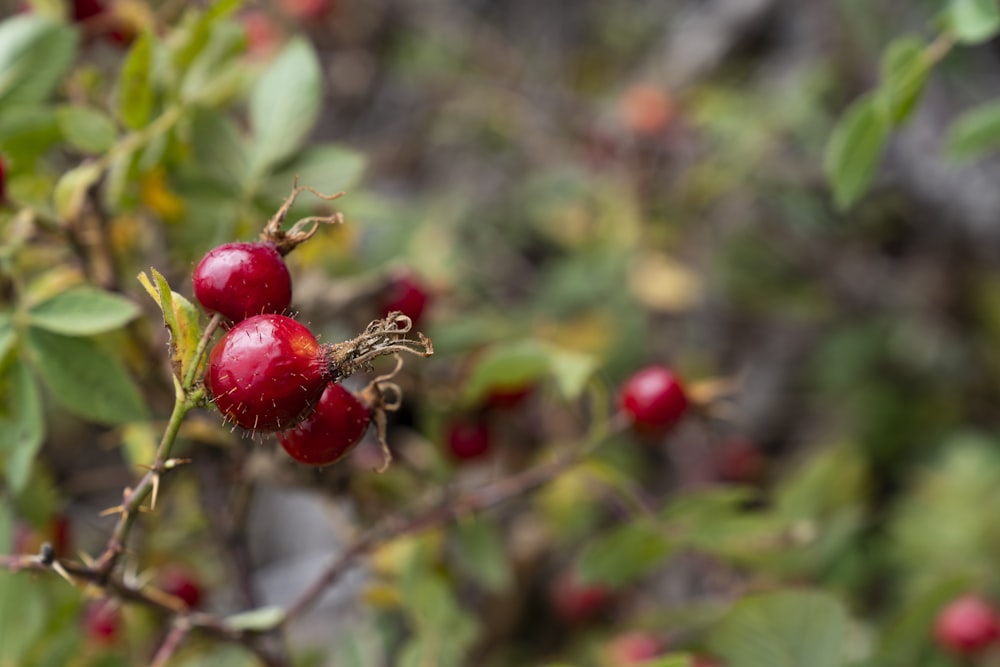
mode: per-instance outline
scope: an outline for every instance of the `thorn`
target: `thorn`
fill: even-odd
[[[188,464],[192,462],[192,459],[188,458],[172,458],[164,462],[164,469],[169,470],[173,469],[182,465]]]
[[[158,495],[160,479],[160,475],[157,473],[155,473],[152,478],[152,486],[150,506],[151,510],[155,508],[156,503]]]
[[[53,561],[51,565],[52,569],[57,573],[72,586],[77,587],[78,585],[76,581],[65,569],[58,561]]]
[[[108,516],[116,514],[120,514],[124,515],[127,513],[126,508],[122,505],[118,505],[113,507],[108,508],[99,513],[100,517]]]

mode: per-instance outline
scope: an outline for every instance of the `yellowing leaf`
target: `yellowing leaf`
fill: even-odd
[[[143,204],[156,213],[164,220],[168,222],[177,222],[184,213],[184,201],[169,189],[163,169],[154,169],[143,176],[141,183],[141,200]]]
[[[662,312],[683,312],[695,305],[701,297],[702,285],[700,278],[687,267],[663,254],[649,253],[639,258],[629,275],[629,287],[632,294],[640,303],[651,310]]]
[[[172,291],[165,278],[155,269],[151,269],[152,280],[143,273],[139,274],[138,280],[160,307],[163,314],[165,323],[171,334],[171,351],[174,370],[178,378],[183,378],[194,359],[194,354],[202,334],[198,309],[182,295]]]

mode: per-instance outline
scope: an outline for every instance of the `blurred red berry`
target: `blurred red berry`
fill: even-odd
[[[936,640],[941,647],[951,652],[965,656],[973,655],[980,652],[1000,638],[1000,621],[997,611],[990,602],[974,594],[967,594],[952,601],[939,612],[934,625],[933,633]]]
[[[280,0],[281,9],[289,16],[297,20],[305,22],[318,20],[324,18],[331,12],[335,5],[335,0]]]
[[[278,49],[282,36],[280,31],[276,26],[272,18],[265,12],[258,10],[249,10],[241,14],[241,20],[246,36],[247,52],[253,58],[265,58],[275,53]]]
[[[625,126],[635,134],[650,135],[661,133],[670,125],[675,113],[674,104],[667,92],[661,88],[650,84],[640,84],[630,87],[622,98],[620,104],[620,113]]]
[[[636,430],[645,435],[655,435],[665,433],[683,417],[688,407],[688,400],[679,379],[667,368],[660,366],[650,366],[639,371],[630,377],[622,384],[619,394],[619,407],[628,416]]]
[[[92,641],[105,645],[113,644],[118,639],[121,623],[121,612],[115,602],[109,599],[104,599],[87,604],[85,608],[82,622],[85,635]]]
[[[655,636],[647,632],[637,631],[632,631],[620,635],[611,640],[607,647],[606,651],[609,667],[628,667],[634,665],[639,665],[662,654],[665,648],[663,642]]]
[[[83,22],[102,14],[106,8],[103,0],[72,0],[71,5],[72,12],[71,17],[74,22]]]
[[[557,578],[550,592],[550,597],[552,606],[559,618],[568,624],[575,625],[592,621],[609,607],[613,601],[613,593],[606,587],[599,584],[586,584],[580,581],[577,575],[571,571],[567,571]]]
[[[455,422],[448,427],[446,435],[446,442],[449,450],[455,459],[462,460],[468,460],[478,458],[488,453],[491,445],[491,437],[487,422],[469,419]]]
[[[160,576],[160,585],[165,592],[182,600],[188,608],[194,609],[198,607],[202,599],[202,588],[192,574],[184,570],[171,568],[164,571]]]
[[[427,307],[430,299],[427,288],[416,278],[408,273],[398,277],[390,283],[383,294],[381,302],[381,310],[383,315],[395,311],[399,311],[408,316],[412,321],[414,326],[419,322]]]
[[[521,385],[497,386],[490,389],[485,398],[485,405],[492,408],[501,409],[512,409],[522,404],[533,392],[535,388],[533,384]]]
[[[764,455],[758,447],[751,441],[740,439],[736,439],[725,442],[716,453],[716,475],[720,481],[735,483],[750,483],[759,480],[764,471],[766,460]]]

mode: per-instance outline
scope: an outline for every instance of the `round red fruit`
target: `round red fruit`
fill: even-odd
[[[121,622],[121,612],[117,605],[109,599],[103,599],[90,604],[84,609],[83,622],[83,628],[87,637],[96,643],[106,645],[113,644],[118,638]]]
[[[280,7],[290,16],[300,21],[313,21],[325,18],[333,9],[335,4],[334,0],[280,0]]]
[[[639,432],[646,434],[659,434],[665,432],[675,425],[686,413],[688,406],[688,400],[680,381],[671,370],[660,366],[650,366],[639,371],[630,377],[623,383],[619,395],[619,406],[625,413]]]
[[[216,406],[228,420],[248,430],[273,431],[292,427],[315,405],[326,383],[328,372],[323,348],[305,326],[286,316],[268,314],[251,317],[238,323],[220,339],[210,354],[205,381]]]
[[[662,654],[664,647],[663,643],[656,637],[648,632],[632,631],[620,635],[611,640],[606,649],[608,661],[612,667],[625,667],[642,664]]]
[[[566,624],[581,624],[591,621],[605,611],[613,601],[612,592],[607,588],[599,584],[587,584],[582,582],[575,573],[570,571],[562,575],[556,580],[550,593],[552,605],[557,614]]]
[[[356,396],[339,384],[329,382],[313,412],[294,428],[278,435],[279,442],[289,456],[302,463],[319,466],[332,464],[350,452],[360,441],[367,429],[371,420],[370,411]]]
[[[741,439],[736,439],[724,443],[717,453],[716,458],[716,473],[719,480],[732,483],[752,483],[760,479],[765,469],[767,462],[763,453],[753,442]]]
[[[488,453],[491,445],[490,431],[486,422],[479,420],[458,421],[450,425],[447,432],[446,440],[448,448],[455,459],[462,460],[468,460],[478,458]]]
[[[939,612],[934,627],[934,636],[939,645],[951,652],[962,655],[969,656],[980,652],[1000,638],[1000,618],[992,603],[976,595],[968,594],[953,600]]]
[[[195,297],[206,310],[219,313],[233,321],[239,321],[251,316],[269,313],[281,313],[289,308],[292,295],[291,279],[286,264],[276,247],[267,243],[235,242],[218,246],[207,253],[194,270],[193,283]]]
[[[188,608],[195,609],[200,605],[202,594],[201,586],[191,574],[184,570],[178,569],[168,569],[161,574],[161,587],[167,593],[183,601]]]
[[[417,279],[413,275],[405,274],[396,278],[387,288],[382,298],[381,309],[384,315],[398,310],[410,318],[415,327],[426,309],[430,299],[427,288]]]

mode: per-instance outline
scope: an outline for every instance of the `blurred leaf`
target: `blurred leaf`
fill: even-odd
[[[207,174],[216,182],[231,188],[237,193],[243,188],[249,172],[249,166],[247,152],[242,135],[232,118],[228,115],[218,111],[203,109],[197,109],[191,117],[192,141],[195,158],[199,168]]]
[[[128,375],[120,362],[91,340],[54,334],[32,326],[28,331],[27,341],[32,364],[55,399],[67,409],[87,419],[101,423],[116,424],[142,420],[149,416],[140,390]]]
[[[31,14],[23,14],[8,19],[0,23],[0,108],[8,108],[15,105],[31,105],[46,101],[54,91],[74,61],[77,43],[77,32],[65,25]]]
[[[13,346],[16,340],[16,331],[14,325],[13,314],[9,311],[0,311],[0,368],[7,354]]]
[[[265,631],[276,627],[282,623],[285,617],[285,609],[280,606],[275,605],[263,607],[229,616],[225,620],[225,625],[234,630],[255,631]]]
[[[671,313],[683,312],[694,306],[701,297],[702,289],[701,279],[695,272],[664,254],[658,253],[645,253],[636,258],[630,271],[629,282],[630,291],[637,301],[649,310]]]
[[[662,526],[648,520],[635,519],[611,530],[592,541],[584,550],[577,563],[577,570],[583,583],[598,583],[618,587],[632,583],[662,564],[676,548],[664,535]]]
[[[155,458],[155,453],[159,443],[159,436],[153,425],[149,422],[134,422],[123,426],[121,433],[122,448],[126,458],[133,470],[141,474]]]
[[[885,48],[881,64],[881,74],[882,80],[878,93],[879,98],[893,124],[898,125],[905,121],[911,113],[923,91],[931,65],[926,54],[926,45],[923,40],[912,36],[904,36],[895,39]]]
[[[456,524],[454,530],[456,558],[459,567],[470,574],[476,581],[491,591],[501,591],[509,586],[512,579],[512,575],[502,534],[495,522],[490,518],[482,516],[471,516],[463,519]]]
[[[153,35],[145,31],[136,40],[132,46],[119,74],[117,92],[117,112],[123,123],[129,128],[138,129],[144,126],[150,119],[153,107]]]
[[[283,201],[288,194],[296,175],[300,185],[309,185],[327,194],[349,189],[357,184],[366,165],[365,155],[351,149],[335,144],[320,144],[308,147],[290,163],[268,179],[268,195],[278,201]]]
[[[825,172],[833,188],[835,204],[842,210],[851,206],[867,191],[878,167],[889,132],[889,125],[885,113],[880,107],[878,97],[868,94],[855,101],[843,115],[833,131],[827,143],[824,161]]]
[[[36,305],[29,310],[28,317],[30,324],[51,332],[73,336],[86,336],[109,331],[120,327],[139,315],[139,308],[128,299],[106,291],[84,286],[72,288]]]
[[[45,630],[46,619],[49,612],[47,596],[39,593],[37,581],[22,573],[0,571],[0,665],[26,665],[31,664],[27,654],[40,639]]]
[[[14,532],[15,528],[14,523],[13,508],[9,502],[0,503],[0,553],[9,554],[14,552]]]
[[[179,652],[170,662],[171,667],[260,667],[261,662],[250,650],[242,646],[231,644],[214,644],[200,646],[196,652]]]
[[[563,397],[568,401],[572,401],[580,397],[598,367],[597,360],[591,356],[570,351],[552,348],[549,360],[552,374]]]
[[[416,627],[413,640],[403,651],[398,664],[416,667],[423,665],[433,665],[437,667],[458,666],[464,663],[468,649],[476,635],[477,627],[474,617],[459,606],[451,589],[442,576],[427,570],[422,570],[404,579],[404,590],[402,598],[411,621]]]
[[[2,380],[7,390],[0,414],[0,459],[8,486],[14,494],[20,494],[25,488],[29,480],[33,461],[42,443],[45,429],[43,418],[40,392],[37,382],[21,359],[15,359],[6,369],[5,376]]]
[[[463,390],[463,397],[470,404],[477,403],[495,388],[518,388],[532,385],[547,375],[550,367],[550,354],[548,346],[536,340],[530,339],[503,343],[498,343],[490,347],[479,359],[472,370]]]
[[[181,98],[186,102],[215,107],[220,105],[235,94],[242,88],[246,66],[238,60],[243,53],[245,44],[243,31],[239,26],[225,22],[211,24],[207,38],[185,75],[181,89]]]
[[[88,190],[101,178],[101,168],[95,163],[83,163],[63,174],[55,186],[54,196],[54,207],[57,215],[64,220],[72,220],[77,218],[81,212]]]
[[[955,119],[949,127],[946,142],[948,156],[957,161],[970,161],[1000,147],[1000,101],[994,101],[976,107],[963,113]]]
[[[991,39],[1000,29],[1000,8],[995,0],[949,0],[946,10],[945,18],[951,30],[959,41],[968,44],[978,43]]]
[[[196,349],[202,334],[199,311],[191,302],[181,295],[171,290],[165,278],[154,267],[151,271],[155,284],[142,272],[138,277],[139,281],[161,309],[165,323],[171,334],[172,361],[177,378],[183,378],[194,359]]]
[[[322,84],[322,73],[314,48],[302,37],[290,41],[259,79],[252,92],[249,105],[250,122],[254,139],[251,161],[253,174],[261,175],[299,150],[317,119],[320,111]]]
[[[0,151],[11,158],[29,162],[62,140],[55,113],[51,108],[28,106],[5,109],[0,115]]]
[[[666,656],[655,658],[641,662],[635,667],[693,667],[694,663],[692,657],[686,654]]]
[[[73,105],[59,107],[56,112],[60,129],[67,142],[75,148],[85,153],[94,154],[105,152],[113,145],[118,134],[114,122],[103,112],[93,108]]]
[[[732,610],[709,634],[709,647],[723,658],[729,667],[839,667],[847,663],[849,619],[841,602],[830,595],[814,592],[787,591],[745,598],[737,602]]]
[[[970,580],[963,578],[953,578],[936,582],[915,594],[908,594],[905,600],[895,606],[895,614],[883,628],[879,635],[873,658],[873,664],[883,667],[908,667],[919,664],[925,653],[928,636],[928,628],[932,627],[937,615],[946,604],[962,594],[975,589]]]

